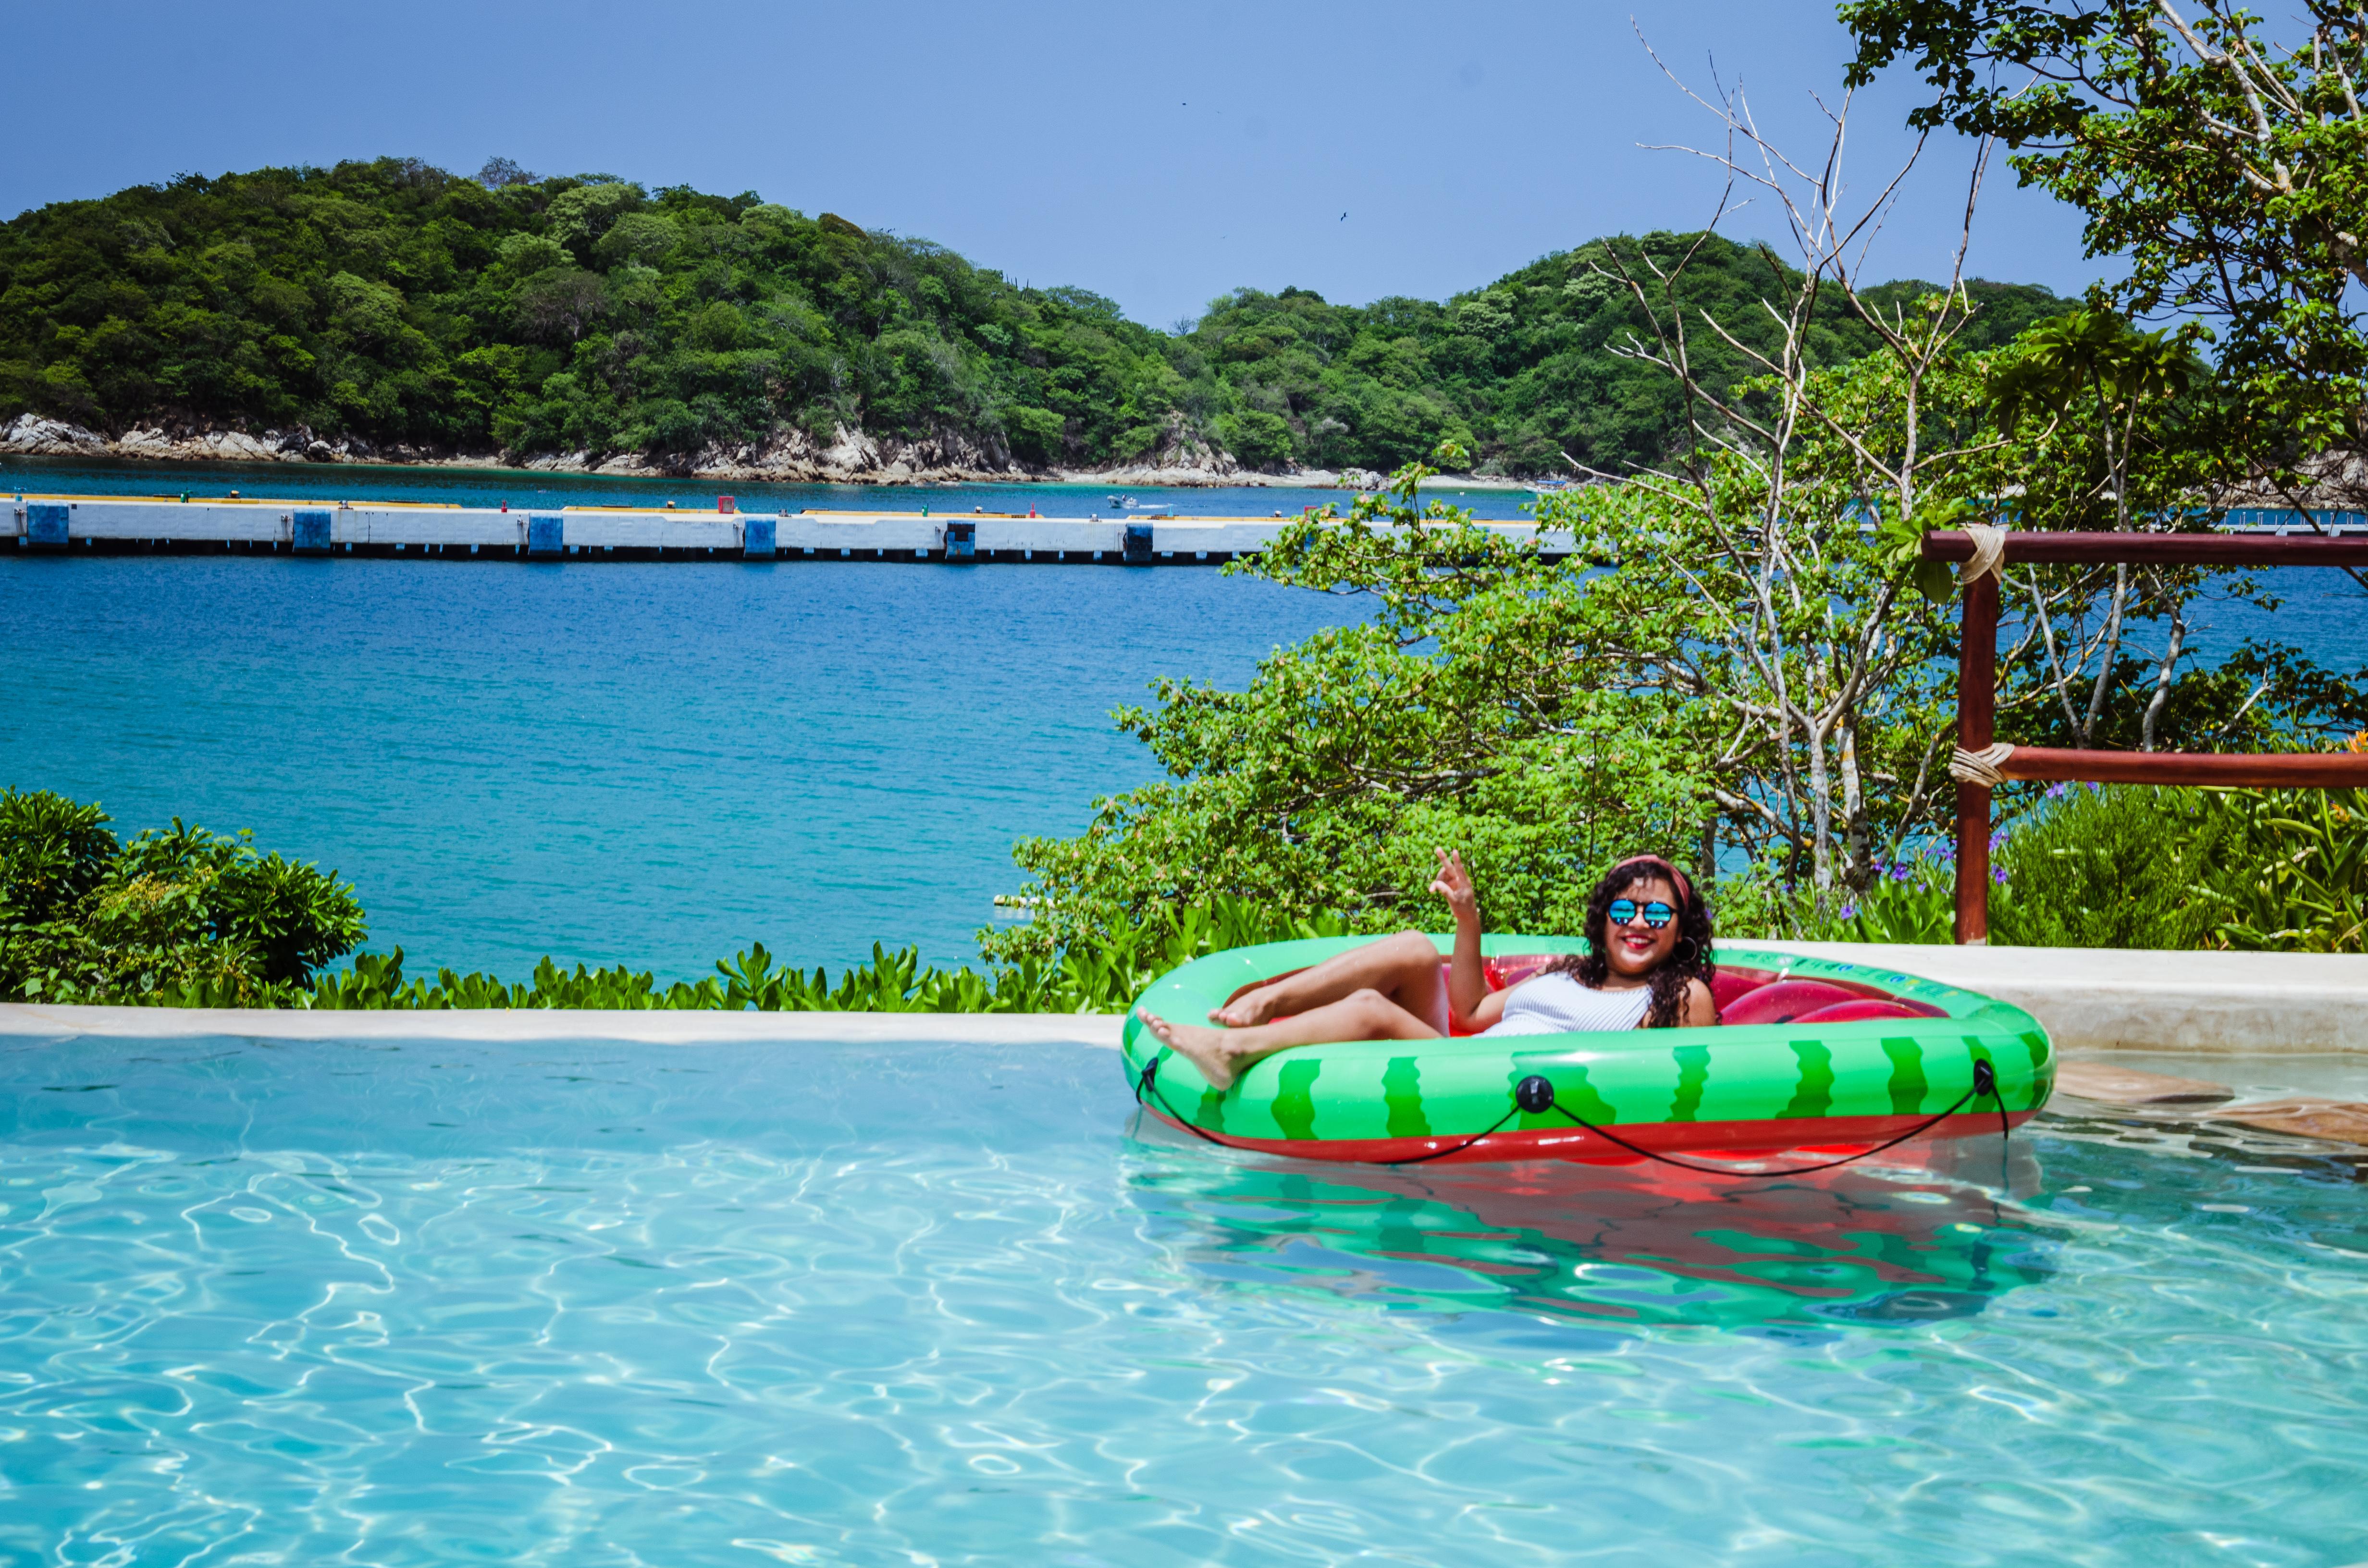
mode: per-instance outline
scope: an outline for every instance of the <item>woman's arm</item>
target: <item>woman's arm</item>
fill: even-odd
[[[1710,1027],[1718,1024],[1719,1017],[1713,991],[1704,982],[1696,979],[1688,981],[1686,993],[1680,1006],[1678,1027]]]
[[[1457,853],[1438,849],[1439,871],[1429,889],[1446,900],[1454,917],[1456,931],[1450,977],[1449,996],[1452,1011],[1469,1024],[1478,1025],[1478,1012],[1492,996],[1486,977],[1481,950],[1481,924],[1474,888]]]
[[[1517,985],[1504,990],[1489,992],[1477,1006],[1465,1013],[1459,1011],[1465,1028],[1474,1033],[1481,1032],[1501,1021],[1506,1006]]]

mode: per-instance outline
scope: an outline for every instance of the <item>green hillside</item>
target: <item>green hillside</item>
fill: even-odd
[[[1563,454],[1610,468],[1650,458],[1671,439],[1676,405],[1662,377],[1610,351],[1642,318],[1587,262],[1605,246],[1671,250],[1683,236],[1595,241],[1443,303],[1397,299],[1343,308],[1301,290],[1227,295],[1190,332],[1173,336],[1126,320],[1114,303],[1078,289],[1024,289],[940,247],[761,201],[589,176],[540,180],[496,163],[470,179],[405,159],[177,180],[28,211],[0,226],[0,420],[35,412],[114,434],[154,422],[283,429],[448,451],[642,453],[662,463],[768,443],[792,426],[826,444],[840,427],[937,445],[950,461],[1081,467],[1154,458],[1191,440],[1221,446],[1253,466],[1393,467],[1457,435],[1489,466],[1513,472],[1566,472]],[[1755,301],[1771,278],[1767,259],[1715,238],[1688,282],[1691,296],[1746,336],[1767,332]],[[2044,289],[1984,284],[1983,341],[2000,341],[2060,304]],[[1866,334],[1834,310],[1820,325],[1820,352],[1837,359],[1866,351]]]

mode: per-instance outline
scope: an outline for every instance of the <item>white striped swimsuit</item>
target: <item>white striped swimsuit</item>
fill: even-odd
[[[1537,976],[1517,985],[1508,993],[1500,1022],[1481,1032],[1487,1036],[1534,1035],[1623,1030],[1638,1028],[1649,1008],[1653,996],[1649,985],[1620,990],[1589,989],[1565,972]]]

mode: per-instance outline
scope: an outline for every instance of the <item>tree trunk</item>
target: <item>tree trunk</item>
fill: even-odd
[[[2176,665],[2182,651],[2185,627],[2182,608],[2176,596],[2166,596],[2169,602],[2170,632],[2165,653],[2158,667],[2157,687],[2143,718],[2141,750],[2151,753],[2157,749],[2159,722],[2176,678]]]

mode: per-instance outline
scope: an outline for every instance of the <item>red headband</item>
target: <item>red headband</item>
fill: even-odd
[[[1607,877],[1627,867],[1641,864],[1656,867],[1667,874],[1683,902],[1691,903],[1692,897],[1690,881],[1682,871],[1670,862],[1658,855],[1645,854],[1632,857],[1618,863],[1607,872]]]

